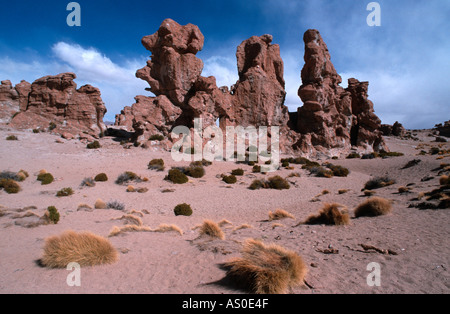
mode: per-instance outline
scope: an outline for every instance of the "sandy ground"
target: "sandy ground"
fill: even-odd
[[[442,162],[450,162],[450,157],[438,160],[432,155],[418,156],[417,144],[437,145],[426,131],[418,132],[419,141],[386,138],[391,151],[403,152],[406,156],[372,160],[344,159],[331,161],[349,168],[351,172],[347,178],[313,178],[297,164],[294,170],[279,169],[276,174],[286,177],[293,172],[298,172],[301,177],[290,177],[290,190],[262,190],[252,191],[247,188],[253,180],[265,175],[251,173],[251,167],[230,162],[217,162],[206,168],[206,176],[183,185],[175,185],[163,179],[170,167],[188,164],[172,162],[170,154],[154,147],[125,149],[110,138],[101,139],[102,149],[90,150],[77,140],[62,140],[56,135],[14,131],[3,127],[0,131],[0,171],[27,171],[31,176],[21,183],[22,192],[10,195],[0,190],[0,203],[5,214],[0,218],[0,293],[62,293],[229,294],[246,292],[222,282],[226,272],[218,265],[240,255],[241,246],[247,238],[260,239],[266,243],[276,243],[297,253],[305,260],[309,270],[305,280],[309,284],[289,290],[294,294],[329,293],[450,293],[450,210],[421,210],[407,207],[419,192],[431,190],[439,186],[439,176],[435,170]],[[116,264],[81,268],[81,287],[69,287],[66,282],[69,270],[41,268],[36,262],[42,255],[45,238],[67,230],[88,231],[107,237],[114,226],[123,226],[123,221],[113,220],[134,209],[144,212],[142,219],[145,225],[154,228],[162,224],[175,224],[183,230],[183,235],[176,233],[126,233],[108,239],[120,252],[120,260]],[[372,177],[386,174],[396,179],[397,184],[377,190],[376,195],[392,200],[394,211],[386,216],[352,219],[350,226],[295,225],[317,211],[328,201],[346,205],[353,217],[353,209],[366,199],[361,191],[363,184]],[[58,225],[46,225],[30,228],[21,225],[27,218],[14,218],[30,205],[34,214],[43,215],[47,206],[55,205],[62,215]],[[224,227],[226,240],[199,239],[199,231],[191,229],[206,219],[217,221],[226,219],[233,224]],[[125,171],[132,171],[150,180],[132,185],[149,188],[147,193],[128,193],[125,186],[114,184],[115,179]],[[125,211],[108,210],[78,211],[78,205],[83,203],[92,206],[99,197],[105,201],[116,200],[125,204]],[[367,283],[367,264],[375,262],[381,266],[381,287],[370,287]],[[228,185],[216,176],[241,167],[246,173],[233,185]],[[268,212],[280,208],[290,212],[296,218],[277,221],[279,227],[268,221]],[[93,187],[80,187],[82,179],[106,172],[110,180]],[[191,217],[175,216],[172,209],[179,203],[189,203],[195,212]],[[51,172],[57,180],[45,187],[35,180],[41,168]],[[147,170],[148,161],[162,157],[166,163],[166,172]],[[395,251],[397,256],[363,251],[360,243]],[[56,191],[71,186],[75,192],[73,196],[57,198]],[[400,169],[411,159],[421,159],[421,163],[409,169]],[[413,183],[411,193],[399,194],[398,187]],[[321,251],[328,248],[338,249],[338,254],[325,254]],[[16,134],[20,141],[5,141],[6,136]],[[252,228],[233,231],[242,224],[250,224]],[[339,194],[339,189],[349,189],[349,193]],[[432,176],[432,180],[421,182],[425,176]],[[324,190],[331,192],[315,199]],[[166,189],[173,189],[168,193],[162,193]]]

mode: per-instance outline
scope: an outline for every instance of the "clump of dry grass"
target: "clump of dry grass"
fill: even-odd
[[[286,211],[282,209],[276,209],[275,212],[269,212],[269,221],[285,219],[286,218],[296,219],[295,218],[293,215]]]
[[[441,186],[450,185],[450,176],[444,175],[443,174],[440,178],[440,182],[439,180]]]
[[[301,257],[294,252],[274,244],[266,245],[260,241],[252,239],[248,239],[245,244],[242,251],[242,257],[233,259],[222,266],[227,270],[227,276],[239,285],[249,290],[250,292],[258,294],[275,294],[286,293],[289,288],[302,284],[307,271],[306,265]]]
[[[225,238],[225,234],[224,233],[217,223],[214,222],[206,219],[200,227],[200,235],[207,235],[214,238],[218,238],[222,240],[226,239]]]
[[[119,218],[115,218],[112,220],[123,220],[125,224],[130,225],[131,225],[143,226],[143,223],[140,217],[135,216],[131,214],[128,214],[124,215]]]
[[[154,232],[158,232],[162,233],[167,232],[171,232],[173,231],[178,233],[181,235],[183,235],[183,231],[177,226],[173,224],[170,225],[166,224],[162,224],[156,229],[152,231]]]
[[[331,204],[325,204],[323,208],[320,211],[318,215],[312,215],[307,218],[304,223],[305,224],[313,225],[314,224],[337,225],[348,225],[350,222],[350,218],[348,214],[345,209],[341,210],[339,209],[346,206],[335,203]]]
[[[392,206],[390,201],[380,197],[372,197],[367,200],[361,204],[357,206],[354,212],[356,218],[364,216],[372,217],[376,216],[385,215],[391,212]]]
[[[113,228],[110,232],[109,237],[117,236],[117,235],[128,232],[152,232],[151,228],[147,226],[130,225],[126,225],[121,227],[115,226]]]
[[[103,200],[99,199],[97,199],[94,205],[95,209],[107,209],[107,205]]]
[[[244,229],[249,229],[254,228],[251,225],[247,224],[243,224],[233,229],[233,232]]]
[[[118,253],[108,240],[100,236],[88,232],[78,233],[74,231],[67,231],[62,234],[63,235],[50,237],[45,240],[44,253],[40,261],[43,266],[51,268],[65,268],[70,263],[75,262],[82,266],[91,266],[105,264],[112,264],[118,260]]]

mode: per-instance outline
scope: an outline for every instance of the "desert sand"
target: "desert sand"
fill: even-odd
[[[287,178],[291,185],[289,190],[249,190],[248,186],[256,178],[264,178],[273,174],[253,174],[250,166],[228,162],[215,162],[206,168],[206,176],[178,186],[164,179],[170,167],[188,165],[172,161],[170,154],[155,145],[147,149],[137,148],[125,149],[108,137],[100,139],[102,149],[86,150],[86,144],[76,140],[65,140],[56,135],[13,130],[3,126],[0,132],[0,171],[26,170],[30,176],[20,184],[22,190],[16,195],[0,190],[0,293],[47,293],[223,294],[247,293],[223,281],[226,272],[218,265],[239,256],[242,245],[249,238],[259,239],[266,243],[275,243],[299,254],[308,266],[306,284],[288,290],[291,294],[416,293],[450,293],[450,212],[446,210],[422,210],[407,207],[420,192],[427,192],[439,187],[438,169],[441,163],[449,163],[449,156],[437,160],[438,155],[418,155],[417,145],[426,143],[425,150],[438,145],[426,130],[417,132],[418,141],[389,137],[384,138],[391,151],[402,152],[405,156],[365,160],[359,159],[328,160],[351,170],[348,177],[321,178],[312,176],[298,164],[293,170],[281,169],[274,173],[285,178],[294,171],[301,176]],[[119,253],[119,260],[114,264],[81,268],[81,287],[70,287],[66,281],[70,271],[63,269],[50,269],[39,266],[37,262],[42,256],[45,238],[68,230],[88,231],[107,238],[113,226],[123,226],[124,221],[116,219],[133,210],[140,211],[144,225],[153,229],[162,224],[176,224],[184,233],[129,232],[108,238]],[[392,201],[394,211],[386,216],[354,218],[348,226],[296,225],[318,211],[326,203],[340,203],[347,207],[352,218],[354,208],[367,199],[361,191],[368,179],[386,174],[396,180],[396,184],[376,190],[376,195]],[[61,214],[59,223],[26,228],[27,218],[16,218],[30,210],[41,217],[52,204]],[[223,226],[225,240],[200,237],[196,226],[207,220],[218,222],[224,219],[231,223]],[[113,183],[124,171],[131,171],[150,180],[132,185],[149,189],[147,193],[127,193],[127,186]],[[80,204],[94,205],[97,199],[105,201],[117,200],[126,206],[124,211],[111,209],[77,210]],[[380,264],[381,287],[367,285],[367,265],[373,262]],[[219,176],[243,167],[245,173],[236,184],[228,185]],[[82,180],[102,172],[109,176],[108,182],[97,182],[94,187],[79,187]],[[268,212],[282,208],[296,217],[270,222]],[[173,208],[180,203],[191,204],[193,216],[174,216]],[[35,177],[42,168],[53,174],[55,181],[49,185],[42,185]],[[149,160],[163,158],[167,168],[162,172],[147,170]],[[67,197],[55,197],[58,190],[70,186],[75,193]],[[392,251],[397,255],[364,250],[361,244]],[[411,159],[421,159],[420,163],[408,169],[400,169]],[[410,184],[410,193],[399,193],[397,188]],[[16,135],[19,141],[5,141],[7,135]],[[246,223],[252,228],[235,229]],[[338,194],[340,189],[348,189],[348,193]],[[433,177],[427,181],[420,180],[428,175]],[[450,149],[450,144],[445,143],[442,149]],[[318,197],[326,189],[330,193]],[[325,254],[329,248],[335,254]]]

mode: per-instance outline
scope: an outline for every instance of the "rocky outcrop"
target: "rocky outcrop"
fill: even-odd
[[[60,134],[66,133],[70,133],[74,135],[83,133],[97,138],[106,128],[103,122],[103,117],[106,112],[106,108],[102,100],[100,90],[89,85],[85,85],[78,89],[74,80],[77,76],[73,73],[64,73],[54,76],[46,76],[38,79],[29,86],[24,82],[16,86],[19,109],[10,122],[9,126],[19,129],[48,129],[51,123],[53,131]]]
[[[450,137],[450,120],[443,123],[444,124],[439,124],[435,126],[435,128],[439,133],[439,135],[447,137]]]
[[[406,136],[406,130],[403,126],[402,124],[397,121],[392,125],[386,124],[382,124],[380,129],[383,135],[386,136],[395,136],[402,137]]]
[[[295,128],[301,135],[301,139],[294,144],[295,148],[310,155],[317,153],[322,153],[328,155],[336,155],[348,152],[353,146],[366,151],[372,151],[387,150],[380,131],[381,121],[374,113],[373,104],[368,98],[368,82],[360,82],[355,79],[349,79],[348,89],[344,89],[340,85],[342,79],[338,74],[332,63],[328,49],[320,34],[317,30],[309,30],[304,34],[305,50],[304,60],[305,64],[301,72],[302,84],[298,93],[304,104],[298,110]]]
[[[0,90],[0,123],[9,123],[14,115],[21,111],[25,111],[28,103],[28,95],[31,90],[31,84],[25,81],[22,82],[13,87],[11,82],[9,80],[1,81]]]

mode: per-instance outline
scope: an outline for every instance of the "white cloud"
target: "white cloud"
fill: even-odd
[[[204,67],[202,75],[206,77],[213,76],[216,78],[216,82],[218,87],[225,86],[230,87],[236,83],[239,78],[237,69],[236,60],[228,57],[220,56],[213,56],[204,60]]]

